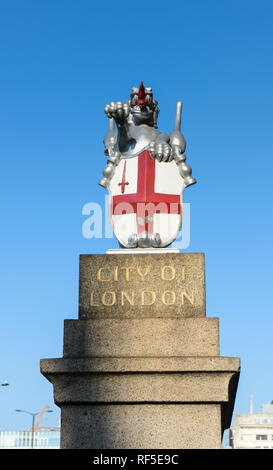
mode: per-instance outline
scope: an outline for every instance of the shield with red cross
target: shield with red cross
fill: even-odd
[[[130,158],[121,158],[109,185],[110,201],[110,218],[114,233],[121,245],[127,247],[129,240],[133,237],[137,238],[146,235],[152,239],[160,240],[158,246],[165,247],[172,243],[176,238],[180,230],[182,222],[182,195],[184,187],[184,181],[179,172],[178,166],[174,160],[170,162],[160,162],[152,157],[147,149],[138,155]]]

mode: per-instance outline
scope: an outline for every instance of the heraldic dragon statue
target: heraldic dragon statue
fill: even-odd
[[[176,109],[174,130],[168,135],[160,132],[157,127],[157,120],[159,111],[158,102],[154,99],[151,87],[144,87],[142,81],[140,87],[133,87],[130,97],[126,103],[119,102],[107,104],[104,109],[109,121],[109,128],[104,138],[105,155],[108,157],[107,164],[103,170],[103,177],[98,183],[110,192],[110,218],[114,233],[123,248],[156,248],[169,246],[175,239],[181,229],[183,205],[182,198],[183,189],[196,183],[191,168],[186,162],[185,148],[186,142],[181,130],[181,120],[182,102],[178,100]]]

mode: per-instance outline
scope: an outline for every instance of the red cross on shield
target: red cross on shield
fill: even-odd
[[[114,232],[117,238],[124,247],[128,242],[128,238],[134,234],[140,234],[144,232],[151,234],[157,233],[160,235],[162,246],[167,246],[177,237],[182,223],[182,194],[184,187],[184,181],[180,174],[175,161],[169,162],[159,162],[151,156],[147,149],[137,156],[125,159],[121,159],[119,164],[109,186],[110,198],[110,217]]]

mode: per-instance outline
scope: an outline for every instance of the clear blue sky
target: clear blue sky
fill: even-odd
[[[60,413],[54,404],[52,386],[39,372],[39,359],[62,356],[63,320],[77,318],[78,284],[78,258],[80,253],[102,253],[117,244],[112,240],[88,240],[82,237],[82,206],[89,201],[103,203],[105,192],[98,184],[105,161],[102,141],[108,123],[103,108],[107,102],[127,99],[132,86],[141,83],[152,86],[160,107],[159,128],[166,133],[172,131],[176,100],[183,100],[183,131],[187,141],[187,154],[198,184],[184,192],[185,201],[191,203],[191,243],[186,251],[206,253],[207,315],[220,317],[220,355],[241,357],[242,367],[235,408],[236,413],[247,413],[249,395],[254,396],[254,412],[273,398],[272,231],[272,153],[273,67],[272,52],[273,30],[273,2],[264,0],[226,0],[156,1],[131,3],[127,1],[55,0],[2,0],[0,20],[0,62],[1,252],[0,275],[1,295],[0,380],[9,379],[10,387],[0,388],[0,429],[23,429],[31,425],[29,416],[15,413],[15,407],[38,412],[46,402],[55,410],[43,421],[43,425],[57,425]]]

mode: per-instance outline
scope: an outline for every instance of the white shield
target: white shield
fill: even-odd
[[[110,201],[109,212],[114,233],[121,245],[127,247],[132,238],[136,240],[147,236],[152,240],[157,240],[158,246],[165,247],[172,243],[177,237],[182,224],[182,211],[183,205],[182,194],[185,186],[183,177],[179,174],[179,169],[175,161],[167,162],[161,162],[151,157],[150,152],[146,150],[137,156],[129,158],[121,158],[109,185]]]

